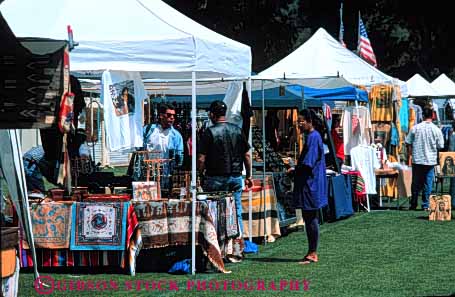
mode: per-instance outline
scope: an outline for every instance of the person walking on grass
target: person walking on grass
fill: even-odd
[[[318,262],[317,250],[319,241],[319,210],[328,204],[326,168],[322,138],[319,130],[322,126],[322,121],[313,110],[305,109],[299,112],[298,123],[300,130],[305,134],[305,143],[297,164],[294,170],[294,206],[298,209],[302,209],[302,213],[305,224],[308,242],[308,251],[304,258],[298,264],[308,264]]]
[[[409,133],[405,140],[408,150],[408,165],[412,167],[412,178],[411,191],[412,197],[410,203],[410,210],[416,210],[418,201],[418,196],[421,190],[422,192],[422,209],[427,211],[429,208],[429,197],[432,191],[432,187],[434,176],[434,166],[437,164],[438,150],[444,148],[444,140],[442,132],[437,126],[432,123],[433,110],[427,106],[423,110],[423,115],[424,121],[414,126]]]

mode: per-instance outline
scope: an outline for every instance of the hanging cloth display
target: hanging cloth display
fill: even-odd
[[[142,130],[142,100],[147,97],[139,72],[114,71],[105,71],[102,76],[102,91],[101,98],[104,108],[104,116],[107,141],[109,151],[126,151],[134,148],[143,146]]]

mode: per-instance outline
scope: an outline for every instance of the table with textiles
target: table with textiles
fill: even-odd
[[[199,201],[196,202],[196,244],[200,246],[212,265],[219,271],[225,273],[229,272],[225,269],[223,259],[235,259],[240,260],[243,252],[243,241],[239,236],[239,230],[237,222],[235,204],[232,197],[226,197],[222,199]],[[191,243],[191,224],[192,202],[188,200],[183,200],[171,199],[169,200],[148,201],[140,202],[133,202],[135,210],[139,223],[139,228],[142,241],[142,249],[149,249],[176,246],[189,246]]]
[[[281,236],[280,223],[278,212],[276,195],[274,185],[273,175],[266,175],[265,190],[262,185],[262,176],[257,175],[253,177],[253,188],[251,189],[252,195],[252,224],[251,237],[262,237],[269,242],[273,242],[277,238]],[[242,194],[242,214],[244,233],[244,238],[248,238],[250,234],[249,225],[249,190],[245,190]]]
[[[30,209],[38,266],[43,267],[99,267],[110,266],[128,269],[131,275],[135,275],[135,257],[138,250],[135,242],[138,232],[138,223],[133,205],[129,202],[100,202],[44,202],[31,204]],[[31,254],[22,229],[21,231],[20,254],[20,261],[21,267],[29,267],[33,266]]]
[[[141,249],[147,249],[187,245],[191,245],[191,200],[167,200],[136,202],[107,202],[100,200],[96,202],[49,202],[32,204],[30,208],[38,262],[40,267],[98,267],[111,266],[127,269],[131,275],[135,275],[136,259]],[[215,268],[221,272],[228,272],[224,267],[223,257],[241,257],[243,250],[243,241],[237,236],[239,235],[234,203],[232,197],[211,201],[196,201],[196,241]],[[22,240],[20,246],[21,267],[29,267],[33,265],[30,251],[26,242]]]

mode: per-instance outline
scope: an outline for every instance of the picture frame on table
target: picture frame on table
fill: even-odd
[[[161,199],[161,194],[158,190],[158,186],[157,182],[153,181],[137,181],[132,183],[133,195],[133,201],[146,201],[157,200]]]
[[[454,176],[455,178],[455,152],[439,152],[439,157],[440,175],[445,176]]]

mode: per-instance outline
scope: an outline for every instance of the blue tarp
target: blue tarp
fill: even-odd
[[[318,89],[307,87],[303,87],[303,95],[305,100],[336,101],[351,101],[355,100],[368,102],[368,96],[367,92],[353,87],[345,87],[330,89]],[[284,89],[284,93],[280,94],[280,88],[278,87],[267,89],[264,90],[265,104],[265,108],[302,108],[302,86],[298,85],[289,85]],[[199,108],[206,108],[215,100],[223,100],[225,94],[219,94],[215,95],[197,95],[197,104]],[[254,108],[258,108],[262,107],[262,90],[252,91],[252,105]],[[170,102],[191,102],[191,96],[172,96],[168,95],[166,99]]]
[[[329,89],[318,89],[307,87],[303,87],[303,93],[305,98],[309,98],[320,99],[324,101],[356,101],[368,102],[368,94],[366,91],[353,87],[344,87]],[[287,87],[287,90],[291,93],[301,96],[302,90],[302,86],[298,85],[292,85]]]

